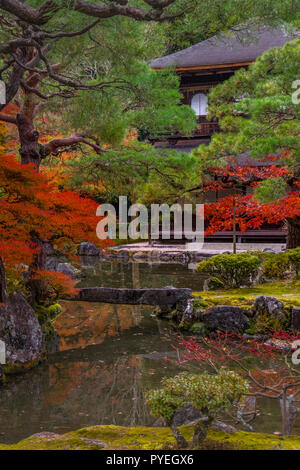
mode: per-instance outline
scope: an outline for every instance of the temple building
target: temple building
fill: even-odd
[[[182,104],[191,106],[197,115],[198,126],[191,136],[186,136],[178,134],[163,134],[150,140],[155,147],[175,149],[179,151],[190,152],[201,144],[208,145],[213,134],[221,131],[217,121],[209,121],[207,117],[209,104],[207,97],[210,89],[230,78],[238,69],[247,67],[266,51],[274,47],[282,47],[286,43],[299,37],[297,33],[288,32],[283,28],[276,28],[261,27],[252,30],[235,32],[230,35],[224,34],[218,35],[180,51],[152,61],[150,66],[158,72],[168,67],[173,67],[180,78],[180,89],[183,95]],[[243,234],[238,232],[238,242],[274,242],[285,243],[286,235],[283,225],[275,226],[266,225],[260,230],[250,230]],[[207,237],[206,241],[232,241],[232,232],[217,232],[213,236]],[[250,159],[246,153],[238,157],[239,165],[262,166],[261,162]],[[206,202],[213,202],[230,193],[222,191],[222,195],[216,191],[206,195]],[[245,194],[253,189],[245,187]]]
[[[170,147],[188,152],[201,144],[208,144],[212,135],[220,130],[217,122],[207,120],[208,107],[207,94],[211,88],[223,82],[232,76],[236,70],[247,67],[266,51],[274,47],[282,47],[286,42],[296,39],[297,35],[289,33],[283,29],[270,29],[265,27],[254,31],[244,32],[237,32],[230,36],[224,34],[213,37],[180,51],[164,57],[155,59],[151,63],[151,67],[158,72],[166,67],[174,67],[180,78],[180,88],[183,95],[182,104],[190,105],[197,115],[199,124],[192,137],[175,134],[171,135],[163,135],[158,139],[152,140],[154,145],[160,147]]]

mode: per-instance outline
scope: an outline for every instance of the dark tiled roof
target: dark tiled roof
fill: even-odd
[[[176,53],[160,58],[154,59],[151,63],[151,67],[156,68],[162,68],[170,66],[181,67],[192,67],[210,65],[239,63],[244,62],[252,62],[265,51],[275,47],[281,47],[287,42],[297,38],[299,33],[287,33],[284,28],[274,29],[263,27],[242,35],[240,32],[230,36],[224,34],[215,36]]]

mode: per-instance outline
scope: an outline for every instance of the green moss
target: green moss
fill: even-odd
[[[47,307],[43,305],[36,305],[35,310],[37,317],[42,329],[44,342],[45,346],[45,352],[47,349],[47,345],[51,342],[54,337],[55,333],[54,320],[61,314],[62,310],[61,305],[56,303],[51,305]]]
[[[196,293],[193,293],[194,296],[201,296],[202,300],[207,303],[207,306],[220,305],[235,305],[247,308],[251,307],[256,297],[262,295],[273,296],[282,301],[287,307],[291,306],[300,307],[300,281],[296,281],[292,282],[283,282],[262,284],[255,287],[234,289],[228,290],[208,291]]]
[[[0,450],[62,450],[66,449],[71,450],[94,450],[101,449],[101,443],[105,443],[108,450],[112,449],[145,450],[168,449],[176,448],[175,441],[169,428],[133,427],[129,428],[118,426],[92,426],[94,427],[85,428],[62,435],[44,436],[32,436],[16,444],[8,445],[4,444],[0,444]],[[264,434],[241,432],[233,434],[226,434],[219,431],[214,431],[210,430],[207,438],[201,448],[208,449],[261,450],[281,449],[286,450],[300,450],[300,436],[292,436],[286,437]],[[193,427],[185,426],[180,428],[186,439],[191,442],[193,431]]]
[[[190,332],[194,334],[204,335],[208,332],[207,331],[205,327],[204,323],[200,322],[196,322],[195,324],[194,322],[190,328]]]
[[[4,376],[7,375],[11,375],[22,374],[27,371],[35,367],[39,364],[39,359],[37,358],[32,361],[22,364],[16,363],[18,364],[6,364],[2,365],[2,369]]]

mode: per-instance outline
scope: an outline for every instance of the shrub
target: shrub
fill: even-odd
[[[216,277],[210,277],[208,281],[207,286],[209,290],[215,290],[222,289],[224,288],[224,284],[221,280]]]
[[[268,258],[262,263],[262,267],[263,275],[268,279],[284,279],[286,272],[290,267],[290,262],[288,256],[286,252],[280,252],[272,255]]]
[[[188,404],[190,404],[201,412],[203,417],[197,423],[194,429],[193,446],[199,446],[205,438],[209,427],[218,412],[223,412],[229,409],[235,401],[239,400],[242,396],[248,392],[248,383],[236,373],[222,368],[219,374],[212,375],[207,372],[198,375],[183,373],[171,378],[164,378],[162,381],[162,388],[157,390],[152,390],[146,393],[147,404],[151,406],[151,413],[156,417],[163,417],[171,429],[179,447],[186,447],[187,443],[177,428],[173,423],[173,420],[176,410]]]
[[[216,255],[205,261],[200,262],[197,267],[197,272],[205,273],[216,277],[223,283],[225,288],[233,288],[251,284],[253,279],[258,274],[259,260],[258,256],[247,253],[242,253],[240,254]]]
[[[262,313],[256,316],[250,320],[250,328],[246,330],[246,333],[254,335],[257,334],[264,334],[269,335],[272,333],[284,330],[285,331],[290,328],[291,320],[290,314],[289,316],[287,311],[285,316],[281,318],[272,317],[267,313]]]
[[[285,252],[288,258],[290,265],[291,269],[295,272],[296,276],[299,277],[300,269],[300,247],[294,249],[290,249]]]

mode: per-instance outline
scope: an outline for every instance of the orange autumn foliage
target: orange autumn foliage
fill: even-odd
[[[39,250],[32,240],[37,239],[50,241],[55,248],[70,257],[75,255],[79,243],[83,241],[89,241],[103,247],[96,235],[96,226],[100,219],[96,216],[97,202],[81,196],[70,191],[60,192],[55,185],[49,182],[46,175],[37,173],[33,165],[21,165],[17,160],[16,156],[5,154],[0,155],[0,255],[3,259],[7,268],[17,268],[20,272],[20,265],[28,265],[32,263]],[[61,285],[65,293],[72,293],[72,286],[67,276],[54,273],[37,271],[32,278],[44,280],[52,292],[58,292]],[[24,270],[28,269],[24,266]]]
[[[40,293],[43,298],[49,298],[54,300],[58,298],[63,295],[72,296],[78,292],[75,288],[75,281],[68,276],[62,273],[53,271],[45,270],[36,270],[31,279],[42,281],[42,289],[45,291]]]

